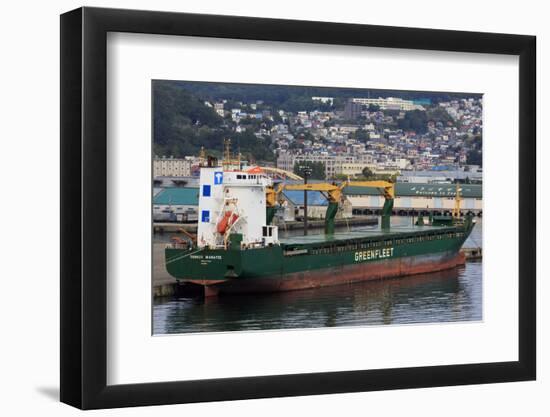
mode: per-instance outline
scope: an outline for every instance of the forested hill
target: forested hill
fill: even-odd
[[[275,160],[270,135],[256,136],[254,132],[269,132],[274,123],[280,123],[279,109],[288,112],[309,111],[318,110],[323,111],[342,110],[350,97],[399,97],[403,99],[428,101],[431,105],[428,112],[418,111],[409,111],[396,127],[413,130],[419,133],[425,133],[428,119],[435,121],[450,122],[450,117],[446,112],[432,105],[438,102],[462,98],[481,97],[479,94],[422,92],[386,90],[247,84],[177,81],[155,80],[152,85],[153,91],[154,133],[154,151],[156,155],[170,155],[176,157],[198,155],[202,146],[211,154],[219,156],[222,151],[224,138],[230,138],[235,152],[240,151],[244,158],[252,162]],[[235,108],[244,109],[250,113],[260,113],[260,117],[242,118],[238,127],[229,114],[224,118],[204,102],[212,104],[223,100],[227,111]],[[333,104],[311,100],[316,96],[334,98]],[[261,117],[262,111],[267,112],[271,116]]]
[[[234,151],[240,150],[244,157],[252,161],[261,160],[273,160],[274,156],[269,147],[271,142],[269,138],[258,138],[250,131],[239,133],[232,131],[221,116],[217,114],[214,109],[204,104],[205,99],[193,94],[179,83],[160,81],[153,81],[153,132],[154,154],[159,155],[171,155],[175,157],[181,157],[189,155],[198,155],[202,145],[209,153],[219,155],[222,150],[224,138],[230,138],[234,146]]]
[[[321,110],[319,102],[314,102],[310,99],[315,96],[326,97],[334,97],[336,108],[343,107],[348,98],[359,97],[364,98],[368,97],[375,98],[399,97],[405,100],[427,100],[434,103],[464,98],[481,97],[481,94],[467,93],[435,92],[371,89],[324,87],[293,86],[258,84],[225,83],[182,81],[165,81],[172,84],[180,86],[207,100],[219,100],[223,99],[251,103],[261,100],[266,104],[290,112],[302,111]]]

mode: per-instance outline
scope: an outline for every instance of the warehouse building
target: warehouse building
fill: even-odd
[[[395,196],[393,213],[397,215],[413,215],[433,213],[437,215],[450,214],[455,204],[456,184],[395,183]],[[198,220],[198,199],[199,189],[194,187],[172,187],[155,189],[153,200],[153,218],[155,222],[192,222]],[[341,218],[351,218],[353,214],[361,215],[378,214],[384,203],[384,198],[377,189],[373,188],[348,186],[344,190],[345,198],[336,217]],[[281,193],[280,199],[282,203],[277,215],[286,221],[303,218],[304,202],[304,191],[286,190]],[[482,199],[482,186],[477,184],[461,184],[461,213],[481,216],[483,208]],[[328,203],[326,197],[320,191],[308,191],[308,217],[316,219],[324,219]]]
[[[173,187],[169,188],[157,189],[153,196],[153,222],[194,222],[198,221],[198,202],[199,188],[187,188]]]
[[[394,214],[402,215],[413,214],[450,214],[455,204],[456,184],[395,183]],[[352,205],[354,214],[377,214],[385,202],[377,189],[370,188],[349,186],[344,189],[344,193]],[[469,214],[481,216],[483,208],[482,201],[482,185],[474,184],[460,184],[461,202],[460,207],[462,215]]]
[[[304,212],[304,191],[286,190],[281,193],[282,206],[284,214],[283,216],[285,221],[290,221],[303,218]],[[319,219],[324,219],[328,205],[327,199],[320,191],[307,191],[308,209],[308,218]],[[340,205],[340,209],[336,215],[336,218],[348,218],[352,217],[352,204],[346,199],[342,205]]]

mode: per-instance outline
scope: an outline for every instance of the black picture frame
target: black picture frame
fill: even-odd
[[[96,8],[84,7],[61,15],[61,363],[61,401],[82,409],[89,409],[290,396],[534,380],[536,376],[536,147],[536,38],[532,36],[288,20]],[[514,55],[519,56],[519,292],[519,361],[507,362],[264,376],[107,386],[107,284],[107,182],[106,41],[108,32],[120,32],[328,44]]]

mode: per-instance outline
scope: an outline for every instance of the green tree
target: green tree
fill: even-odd
[[[467,154],[467,159],[466,163],[470,165],[477,165],[482,166],[483,161],[482,156],[482,137],[479,135],[473,137],[468,143],[470,147],[470,149]]]
[[[364,167],[362,171],[362,175],[367,179],[374,177],[374,173],[372,171],[369,167]]]
[[[250,124],[251,129],[238,133],[233,130],[235,124],[227,118],[225,119],[218,115],[215,110],[204,103],[206,100],[199,98],[185,89],[181,84],[168,81],[153,81],[153,117],[154,153],[158,155],[169,155],[180,157],[198,154],[202,146],[212,155],[219,155],[223,147],[223,140],[227,138],[231,139],[234,153],[240,151],[247,159],[257,161],[274,161],[274,156],[270,139],[265,137],[257,138],[253,132],[263,125],[268,128],[271,121],[251,119]]]
[[[430,120],[434,122],[440,122],[444,124],[451,122],[452,124],[453,120],[452,118],[449,114],[444,108],[438,106],[428,109],[426,113],[428,120]]]
[[[303,176],[303,172],[301,167],[308,166],[311,170],[311,174],[308,178],[320,180],[325,180],[325,164],[321,162],[305,161],[295,162],[293,169],[293,172],[298,175]]]
[[[356,139],[362,142],[366,142],[367,141],[369,137],[367,131],[363,129],[359,128],[361,129],[356,130],[353,135],[355,139]]]
[[[348,178],[348,176],[344,174],[334,174],[332,177],[332,179],[339,181],[346,181]]]
[[[426,133],[427,129],[427,125],[428,119],[425,111],[417,110],[405,112],[404,118],[398,120],[397,123],[398,127],[403,130],[411,130],[419,134]]]

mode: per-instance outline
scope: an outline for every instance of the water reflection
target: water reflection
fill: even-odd
[[[267,294],[221,296],[216,298],[172,298],[156,300],[153,310],[154,334],[279,329],[308,328],[392,324],[448,322],[482,320],[482,308],[481,263],[469,262],[464,266],[446,271],[409,277],[306,290]]]

